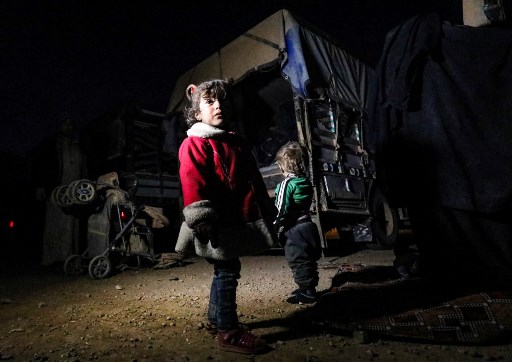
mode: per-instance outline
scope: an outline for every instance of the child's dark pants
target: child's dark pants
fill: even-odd
[[[317,268],[317,262],[321,255],[321,245],[317,225],[311,221],[299,223],[290,228],[285,234],[286,239],[286,243],[284,247],[285,254],[285,258],[293,273],[294,280],[300,289],[315,289],[319,280]]]

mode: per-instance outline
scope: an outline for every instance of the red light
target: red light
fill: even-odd
[[[128,218],[127,214],[123,211],[121,211],[121,218],[123,221],[128,219]]]
[[[12,228],[10,229],[14,228],[14,221],[12,220],[10,221],[9,222],[9,228]]]

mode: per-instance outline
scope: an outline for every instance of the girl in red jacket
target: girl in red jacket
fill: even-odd
[[[239,257],[258,253],[277,243],[272,225],[275,209],[270,199],[255,161],[250,150],[240,136],[226,129],[232,113],[232,108],[229,82],[221,80],[210,80],[197,85],[188,85],[186,94],[190,104],[185,110],[189,131],[179,150],[180,170],[180,179],[182,188],[184,208],[183,212],[184,218],[176,246],[176,251],[186,253],[192,250],[213,265],[214,271],[207,317],[210,328],[218,332],[219,345],[222,349],[249,354],[261,352],[267,347],[265,342],[240,326],[237,315],[236,293],[241,267]]]

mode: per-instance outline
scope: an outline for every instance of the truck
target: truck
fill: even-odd
[[[407,210],[391,206],[377,175],[374,155],[368,150],[368,138],[366,122],[366,112],[369,78],[373,68],[348,52],[325,32],[294,15],[285,8],[268,17],[179,76],[174,87],[167,110],[168,114],[179,115],[186,103],[185,91],[187,86],[209,79],[231,79],[236,96],[234,103],[237,122],[233,126],[246,140],[252,149],[270,196],[274,196],[275,187],[283,178],[274,160],[275,154],[281,145],[295,139],[309,151],[308,175],[314,185],[314,200],[311,207],[312,218],[318,226],[324,249],[341,239],[370,243],[381,248],[393,248],[397,239],[399,226],[407,224]]]

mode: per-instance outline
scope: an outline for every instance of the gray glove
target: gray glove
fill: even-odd
[[[218,239],[216,230],[213,225],[208,223],[202,222],[195,226],[193,229],[194,236],[203,244],[206,245],[210,241],[212,248],[218,248]]]

